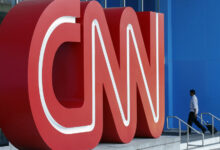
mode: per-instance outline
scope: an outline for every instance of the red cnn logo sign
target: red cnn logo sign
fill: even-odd
[[[31,0],[22,2],[9,12],[0,27],[0,63],[2,71],[0,75],[0,96],[1,102],[0,107],[0,125],[9,140],[20,149],[90,149],[95,147],[100,141],[129,143],[135,136],[142,137],[159,137],[163,129],[164,118],[164,22],[162,14],[150,12],[136,12],[131,8],[115,8],[103,9],[97,1],[81,2],[77,0],[51,0],[45,1]]]

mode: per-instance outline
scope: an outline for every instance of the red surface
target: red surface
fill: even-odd
[[[64,16],[73,16],[78,18],[76,24],[62,24],[54,31],[48,41],[45,53],[43,65],[43,86],[46,103],[51,114],[57,122],[66,127],[72,127],[90,124],[92,120],[92,53],[91,46],[92,39],[91,24],[94,19],[98,21],[107,51],[124,112],[127,119],[127,87],[126,28],[130,23],[133,27],[149,87],[155,111],[156,108],[156,13],[150,12],[137,13],[131,8],[120,8],[104,9],[95,1],[81,3],[81,10],[79,0],[58,0],[54,1],[48,0],[33,0],[22,2],[10,11],[4,20],[0,27],[0,66],[1,70],[0,77],[0,125],[7,137],[14,145],[20,149],[90,149],[96,146],[101,140],[106,141],[127,143],[131,141],[135,135],[145,137],[159,137],[162,131],[164,122],[164,26],[163,14],[159,14],[159,66],[160,73],[159,77],[160,105],[159,109],[160,117],[158,123],[154,123],[145,88],[143,82],[132,38],[130,38],[130,58],[131,120],[128,127],[124,126],[120,113],[111,81],[98,36],[96,31],[96,53],[95,76],[96,80],[95,84],[96,88],[96,120],[94,130],[90,132],[66,135],[60,132],[51,126],[43,111],[40,99],[38,83],[38,73],[40,49],[45,35],[50,25],[58,18]]]

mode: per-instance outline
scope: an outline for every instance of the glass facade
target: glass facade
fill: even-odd
[[[11,0],[0,0],[0,23],[1,23],[7,13],[11,8],[12,6]]]

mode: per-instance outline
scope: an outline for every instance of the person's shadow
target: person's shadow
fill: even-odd
[[[9,142],[5,136],[1,129],[0,130],[0,147],[7,146],[9,146]]]

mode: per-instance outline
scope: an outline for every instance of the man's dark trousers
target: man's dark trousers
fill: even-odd
[[[197,117],[195,117],[195,113],[194,112],[190,112],[189,115],[188,119],[188,123],[191,127],[193,122],[194,123],[197,125],[195,126],[197,126],[204,132],[206,130],[197,119]],[[189,128],[189,133],[191,133],[191,128]]]

